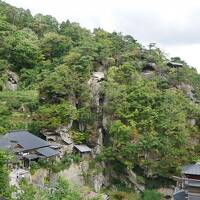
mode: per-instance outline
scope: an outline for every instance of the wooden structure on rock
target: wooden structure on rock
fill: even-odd
[[[32,134],[27,131],[15,131],[8,133],[0,138],[0,149],[4,149],[13,152],[16,156],[17,160],[22,160],[24,165],[24,167],[29,167],[31,161],[36,161],[40,159],[42,159],[51,158],[56,156],[60,153],[59,152],[53,149],[48,142]]]
[[[75,153],[77,153],[83,158],[89,158],[91,154],[92,151],[91,148],[90,148],[86,145],[83,144],[79,145],[74,145],[74,149]]]
[[[172,62],[168,62],[167,65],[171,68],[178,68],[183,67],[183,64],[182,63]]]
[[[184,167],[183,168],[182,173],[182,177],[175,177],[173,178],[177,181],[177,185],[176,190],[174,194],[174,200],[200,200],[200,163],[198,163],[196,164],[188,165]]]

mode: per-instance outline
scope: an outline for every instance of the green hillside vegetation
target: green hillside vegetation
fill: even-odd
[[[32,120],[31,119],[31,113],[35,108],[37,104],[38,100],[38,92],[35,90],[28,90],[10,91],[6,91],[6,90],[0,92],[0,114],[1,112],[0,121],[0,133],[4,133],[10,130],[27,129]]]
[[[70,120],[74,121],[72,130],[75,140],[80,143],[84,141],[94,147],[93,139],[97,134],[93,131],[97,120],[102,119],[102,113],[95,112],[88,82],[93,72],[103,69],[106,76],[101,91],[101,96],[107,101],[100,106],[107,118],[107,124],[104,130],[108,138],[105,142],[103,150],[96,162],[103,161],[109,166],[104,173],[109,175],[113,171],[118,174],[125,175],[130,168],[138,172],[142,178],[142,182],[146,184],[150,181],[157,181],[161,178],[169,178],[180,173],[181,166],[185,164],[195,162],[200,159],[200,133],[200,76],[195,69],[177,57],[169,59],[159,48],[146,48],[139,44],[136,39],[129,35],[125,35],[116,32],[110,33],[98,28],[92,32],[82,27],[77,23],[68,21],[60,23],[52,16],[39,14],[32,16],[29,10],[20,9],[0,1],[0,128],[0,133],[3,134],[11,130],[26,129],[42,136],[44,130],[55,130],[59,127],[68,124]],[[18,89],[14,91],[8,90],[5,86],[8,80],[7,71],[11,71],[18,75],[19,79]],[[149,78],[143,74],[143,68],[149,63],[155,63],[155,69]],[[178,86],[184,83],[191,86],[195,97],[192,101],[187,95],[187,91]],[[183,63],[182,68],[171,68],[166,64],[170,61]],[[78,123],[83,124],[85,128],[84,132],[78,129]],[[197,122],[193,125],[187,122],[194,118]],[[146,196],[152,191],[147,191],[143,199],[151,199]],[[48,199],[65,199],[60,197]]]

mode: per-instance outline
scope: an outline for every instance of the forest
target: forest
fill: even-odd
[[[92,148],[96,147],[100,129],[102,134],[102,142],[101,151],[94,157],[93,165],[98,166],[102,163],[107,167],[101,168],[103,175],[109,178],[109,184],[103,190],[112,191],[113,199],[132,200],[136,199],[151,200],[161,199],[160,194],[154,191],[160,184],[167,185],[175,184],[170,177],[180,174],[182,165],[194,163],[200,160],[200,105],[200,76],[196,70],[178,57],[170,58],[156,46],[143,47],[133,36],[115,32],[109,33],[100,28],[90,31],[76,23],[68,20],[60,23],[52,16],[39,14],[33,16],[30,11],[15,7],[0,1],[0,131],[1,135],[13,130],[27,130],[43,138],[46,132],[52,132],[73,122],[69,133],[74,141],[79,144],[85,143]],[[75,200],[82,199],[80,191],[75,191],[64,179],[59,179],[56,190],[52,195],[38,192],[33,186],[21,183],[25,192],[19,195],[18,199],[25,200],[32,200],[33,195],[40,193],[37,199],[64,200]],[[13,188],[9,188],[8,172],[6,165],[7,153],[2,151],[0,155],[0,194],[10,199]],[[133,191],[125,179],[130,171],[137,174],[137,181],[145,186],[145,192],[140,195],[133,195]],[[105,75],[100,81],[100,89],[90,84],[90,80],[94,73],[99,73]],[[172,67],[167,63],[181,63],[181,67]]]

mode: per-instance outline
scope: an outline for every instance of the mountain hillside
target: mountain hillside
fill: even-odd
[[[118,190],[127,190],[133,187],[141,192],[145,189],[157,189],[162,182],[162,186],[174,184],[170,177],[179,174],[182,166],[186,164],[195,162],[200,159],[200,77],[195,68],[190,66],[178,57],[168,59],[160,49],[152,45],[147,48],[138,43],[136,39],[129,35],[125,35],[116,32],[110,33],[98,28],[92,32],[82,27],[77,23],[68,21],[60,23],[52,16],[39,14],[32,16],[29,10],[17,8],[0,1],[0,119],[0,132],[3,136],[7,131],[25,129],[49,141],[64,144],[68,139],[77,144],[86,144],[93,149],[93,160],[91,166],[91,175],[99,170],[104,179],[100,185],[104,188],[118,188]]]

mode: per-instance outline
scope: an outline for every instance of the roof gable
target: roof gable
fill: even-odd
[[[173,62],[169,62],[166,64],[170,67],[176,67],[174,68],[178,67],[182,67],[184,65],[181,63]]]
[[[82,153],[89,152],[91,152],[91,148],[90,148],[86,145],[74,145],[74,147]]]

